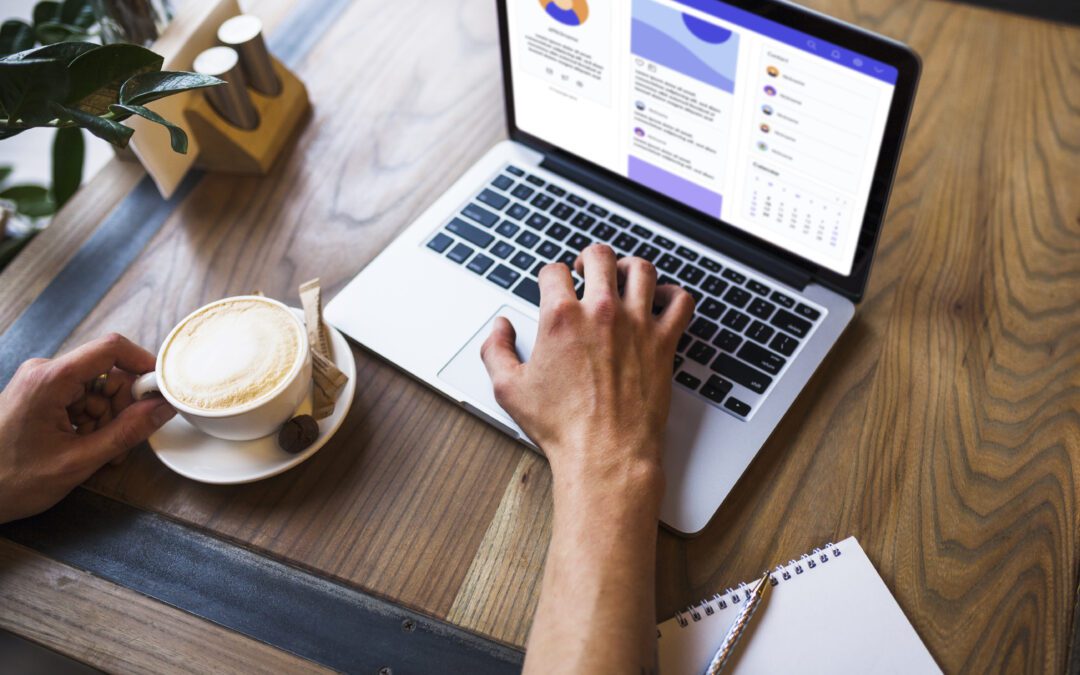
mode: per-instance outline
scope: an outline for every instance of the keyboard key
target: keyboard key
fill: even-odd
[[[685,351],[688,346],[693,342],[693,338],[687,333],[682,333],[680,337],[677,347],[677,351],[681,353]]]
[[[491,227],[499,220],[499,216],[475,204],[470,204],[462,210],[462,214],[486,227]]]
[[[507,242],[499,241],[490,250],[491,254],[500,259],[504,259],[515,251],[514,247]]]
[[[527,200],[534,194],[535,190],[527,185],[523,184],[520,184],[510,193],[515,197],[521,200]]]
[[[700,303],[704,295],[698,290],[696,288],[684,287],[684,289],[690,294],[694,301],[696,307],[698,303]]]
[[[595,218],[584,212],[579,212],[571,222],[574,226],[587,231],[597,222]]]
[[[566,190],[560,187],[553,184],[549,184],[546,188],[547,192],[558,197],[562,197],[566,195]]]
[[[690,334],[707,341],[714,335],[719,328],[717,324],[703,317],[697,317],[690,326],[688,330]]]
[[[751,291],[760,295],[764,296],[768,296],[771,289],[763,284],[754,280],[750,280],[746,285]]]
[[[760,319],[768,319],[776,308],[776,306],[761,298],[755,298],[747,309],[748,313]]]
[[[548,241],[545,241],[537,248],[536,253],[547,260],[552,260],[561,252],[561,248],[553,243]]]
[[[776,332],[775,329],[759,321],[754,321],[746,332],[746,336],[762,344],[767,343],[769,339]]]
[[[613,235],[614,236],[617,231],[615,228],[605,223],[601,223],[592,230],[592,234],[600,241],[609,241]]]
[[[770,297],[771,300],[784,307],[789,309],[795,305],[795,300],[788,296],[774,290]]]
[[[644,238],[651,238],[653,235],[652,231],[640,225],[636,224],[632,226],[631,231],[634,235]]]
[[[550,218],[541,214],[534,214],[526,221],[526,225],[537,230],[541,230],[550,222]]]
[[[796,313],[812,321],[816,321],[820,316],[820,312],[800,302],[795,309]]]
[[[730,391],[733,387],[732,383],[714,375],[700,388],[700,393],[711,400],[719,404]]]
[[[492,259],[482,254],[478,254],[467,264],[467,269],[481,275],[485,273],[494,262]]]
[[[454,218],[447,224],[446,229],[467,241],[481,248],[485,248],[491,244],[495,239],[493,235],[470,224],[458,218]]]
[[[594,215],[603,218],[607,217],[609,214],[608,210],[598,205],[594,204],[590,204],[587,210]]]
[[[473,252],[472,248],[462,243],[458,243],[446,256],[453,261],[460,264],[466,260]]]
[[[525,178],[525,180],[534,185],[539,187],[543,187],[545,185],[545,181],[537,176],[533,175],[530,175]]]
[[[721,353],[713,363],[711,368],[721,375],[759,394],[764,393],[772,382],[772,378],[726,353]]]
[[[501,190],[505,190],[509,188],[514,183],[513,179],[508,176],[504,175],[500,175],[493,180],[492,183],[493,186]]]
[[[580,208],[586,206],[587,202],[581,197],[571,193],[566,196],[567,200],[572,204]]]
[[[695,341],[686,354],[689,358],[703,365],[708,365],[717,352],[715,348],[701,341]]]
[[[677,286],[679,285],[677,280],[667,275],[660,275],[657,282],[657,285],[673,285]]]
[[[741,416],[746,417],[750,413],[751,409],[749,405],[734,397],[730,397],[724,402],[724,407]]]
[[[659,249],[647,243],[642,243],[637,249],[634,254],[635,256],[640,257],[651,262],[655,260],[660,253]]]
[[[562,241],[570,234],[571,230],[562,224],[556,223],[551,226],[547,231],[547,235],[551,238],[557,241]]]
[[[742,284],[746,281],[746,277],[742,274],[730,268],[723,271],[722,276],[727,279],[737,284]]]
[[[722,267],[720,264],[706,257],[702,257],[700,263],[699,263],[702,267],[711,272],[718,273],[721,271]]]
[[[698,378],[684,371],[680,371],[675,377],[675,381],[684,386],[696,391],[701,384],[701,380]]]
[[[653,239],[653,243],[659,247],[666,250],[670,250],[674,249],[676,245],[675,242],[661,235],[656,235]]]
[[[705,274],[702,270],[692,265],[686,264],[677,276],[681,280],[689,284],[696,284],[701,281]]]
[[[515,220],[520,220],[526,216],[529,212],[529,209],[522,205],[515,202],[506,212],[506,216]]]
[[[752,365],[772,375],[778,374],[786,363],[786,359],[768,350],[753,342],[746,341],[743,345],[737,352],[737,356]]]
[[[747,325],[750,321],[750,317],[734,308],[730,308],[721,321],[722,324],[732,329],[736,332],[741,332]]]
[[[728,290],[723,299],[734,306],[741,308],[745,306],[751,297],[749,293],[741,288],[733,286]]]
[[[798,345],[798,340],[783,333],[777,333],[771,342],[769,346],[776,351],[785,356],[789,356],[794,352]]]
[[[511,264],[523,270],[528,270],[536,260],[535,256],[529,254],[524,252],[519,252],[510,260]]]
[[[699,255],[695,252],[683,246],[679,246],[676,251],[678,255],[692,262],[696,261],[698,259]]]
[[[719,297],[724,291],[728,287],[728,283],[713,275],[709,275],[702,286],[703,290],[707,293],[715,297]]]
[[[521,227],[509,221],[504,220],[495,230],[497,233],[505,237],[513,237]]]
[[[676,273],[681,266],[682,263],[674,256],[664,253],[656,263],[657,269],[672,274]]]
[[[537,209],[543,211],[550,207],[554,202],[553,198],[543,193],[537,195],[529,202]]]
[[[573,250],[580,251],[592,243],[591,239],[579,233],[574,233],[567,242],[567,246]]]
[[[525,278],[514,288],[513,293],[518,296],[537,306],[540,304],[540,290],[537,282],[529,278]]]
[[[540,236],[530,231],[523,231],[515,240],[519,245],[526,249],[530,249],[540,241]]]
[[[504,169],[508,172],[514,175],[519,177],[524,176],[524,171],[517,167],[512,165],[509,165]]]
[[[630,253],[638,243],[638,239],[626,233],[620,233],[615,239],[613,243],[613,247],[626,253]]]
[[[485,189],[477,196],[477,200],[497,210],[500,210],[506,206],[509,202],[508,198],[490,189]]]
[[[449,236],[440,232],[433,237],[427,244],[427,247],[439,253],[443,253],[453,242],[453,239]]]
[[[712,343],[724,351],[734,353],[739,346],[744,341],[741,337],[727,328],[723,328]]]
[[[624,217],[617,214],[612,214],[609,219],[612,223],[618,226],[622,227],[626,227],[630,225],[630,221]]]
[[[800,338],[805,337],[809,332],[812,325],[808,321],[782,309],[776,312],[771,321],[771,324],[792,334]]]
[[[719,320],[726,307],[725,305],[712,298],[706,298],[703,303],[700,304],[698,308],[702,314],[712,319]]]
[[[575,263],[577,258],[577,253],[572,251],[566,251],[559,257],[558,261],[566,265],[567,265],[573,273]]]
[[[520,273],[504,265],[500,264],[495,269],[487,278],[503,288],[508,288],[519,279]]]
[[[538,277],[543,268],[547,265],[547,262],[541,259],[534,267],[530,272],[531,276]]]
[[[558,203],[550,212],[552,216],[565,221],[572,217],[575,212],[575,209],[564,203]]]

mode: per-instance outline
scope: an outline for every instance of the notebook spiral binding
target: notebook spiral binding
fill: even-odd
[[[751,597],[751,584],[744,583],[736,587],[731,587],[681,611],[676,611],[675,617],[679,626],[683,628],[702,620],[703,616],[712,616],[718,611],[739,605]],[[834,558],[841,557],[842,551],[832,542],[828,542],[822,547],[813,549],[796,560],[789,560],[786,565],[777,565],[770,574],[770,586],[777,586],[783,581],[788,581],[812,570]]]

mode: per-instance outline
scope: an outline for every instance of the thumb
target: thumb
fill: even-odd
[[[516,332],[512,324],[504,317],[497,317],[493,325],[492,332],[481,347],[481,358],[495,387],[496,399],[500,399],[500,392],[505,390],[505,383],[514,376],[522,364],[515,351]]]
[[[147,440],[153,433],[171,419],[177,413],[167,402],[159,398],[151,398],[135,402],[123,409],[116,417],[101,428],[85,436],[83,453],[87,462],[92,463],[96,468],[122,455],[132,448]]]

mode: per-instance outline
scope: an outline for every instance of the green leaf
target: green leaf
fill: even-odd
[[[3,270],[33,238],[40,230],[34,230],[27,234],[19,237],[13,237],[0,243],[0,270]]]
[[[64,0],[60,14],[60,22],[81,28],[86,30],[96,22],[96,16],[93,8],[89,0]]]
[[[66,105],[94,115],[105,114],[110,104],[118,102],[120,88],[126,80],[141,73],[159,71],[163,61],[162,57],[147,49],[135,45],[118,43],[106,45],[78,56],[68,66],[72,87],[65,101]]]
[[[87,32],[80,27],[56,22],[47,22],[35,26],[35,35],[38,41],[47,45],[69,41],[87,37]]]
[[[120,91],[120,103],[126,105],[142,105],[180,92],[225,84],[223,80],[211,76],[187,72],[175,72],[163,71],[136,75],[125,82]]]
[[[100,117],[75,109],[54,104],[54,109],[66,120],[71,120],[94,135],[105,140],[118,147],[122,148],[126,147],[134,130],[117,122]]]
[[[16,203],[16,212],[33,218],[43,217],[55,213],[56,205],[48,191],[45,187],[36,185],[16,185],[0,191],[0,199],[6,199]]]
[[[4,57],[0,57],[0,61],[18,61],[34,59],[60,60],[66,65],[79,56],[89,51],[100,49],[101,45],[88,42],[63,42],[30,49],[9,55]]]
[[[163,126],[169,130],[171,146],[175,152],[186,155],[188,147],[188,139],[186,134],[183,129],[172,123],[146,107],[135,105],[115,104],[109,107],[113,112],[120,111],[124,111],[139,116]]]
[[[23,51],[32,48],[35,43],[33,28],[25,22],[17,20],[6,20],[0,27],[0,54],[5,55]]]
[[[62,7],[60,2],[45,0],[36,4],[33,11],[33,22],[35,27],[41,24],[60,20]]]
[[[50,102],[63,101],[68,92],[68,71],[61,61],[52,59],[28,59],[17,61],[0,61],[0,105],[8,119],[10,127],[19,121],[30,126],[38,126],[46,124],[55,117],[49,106]]]
[[[13,170],[13,167],[9,165],[0,166],[0,184],[2,184],[11,174]]]
[[[75,192],[81,184],[84,162],[85,148],[83,135],[81,129],[76,126],[57,129],[52,148],[52,192],[57,208],[62,207]]]

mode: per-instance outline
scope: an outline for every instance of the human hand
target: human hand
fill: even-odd
[[[480,352],[493,382],[496,400],[543,450],[551,465],[556,483],[581,480],[600,489],[608,479],[623,483],[629,478],[657,499],[663,483],[660,471],[662,437],[670,406],[672,366],[678,340],[690,321],[694,305],[691,295],[676,285],[656,285],[657,274],[653,265],[640,258],[625,258],[616,262],[614,251],[602,244],[586,248],[575,265],[585,279],[585,296],[578,302],[567,266],[549,263],[540,273],[541,300],[538,336],[529,362],[523,365],[514,352],[515,332],[508,320],[499,318]],[[663,308],[659,316],[652,313],[654,304]],[[620,278],[624,289],[620,298]]]
[[[87,344],[57,359],[33,359],[23,364],[0,395],[0,523],[33,515],[50,508],[107,462],[120,459],[131,448],[145,440],[176,413],[169,404],[158,397],[134,402],[130,388],[136,376],[155,369],[155,356],[125,338],[114,334]],[[102,386],[93,384],[100,374],[108,374]]]

